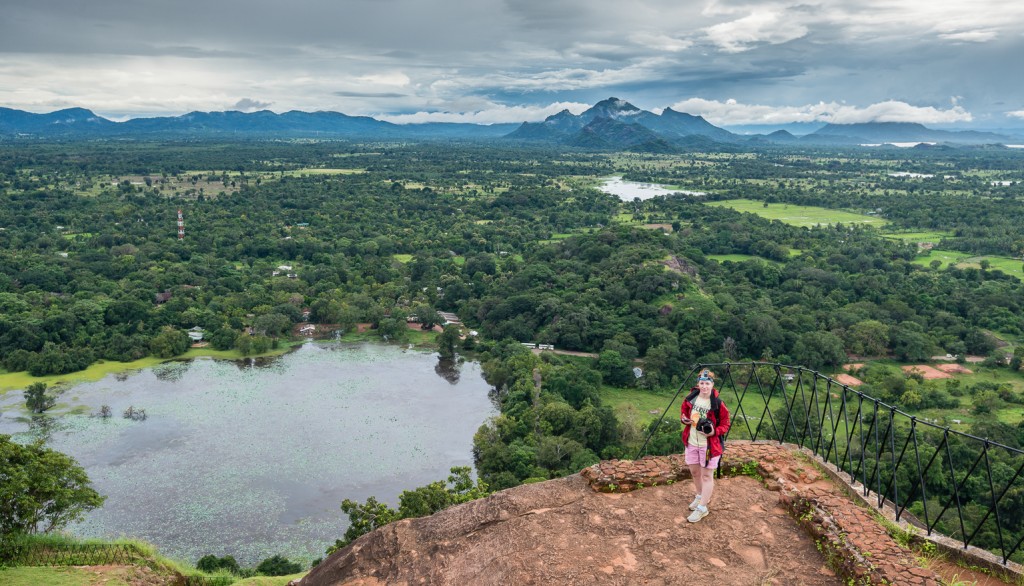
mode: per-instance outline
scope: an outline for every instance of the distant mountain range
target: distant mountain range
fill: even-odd
[[[638,108],[628,102],[613,97],[602,101],[577,116],[565,110],[538,123],[524,123],[514,132],[507,136],[511,139],[560,143],[572,146],[654,152],[669,152],[695,146],[693,136],[705,139],[697,142],[736,143],[747,139],[711,124],[701,117],[675,111],[668,107],[659,115]]]
[[[194,112],[174,117],[137,118],[122,122],[113,122],[85,109],[73,108],[45,114],[36,114],[0,107],[0,136],[52,138],[153,137],[251,137],[255,138],[274,137],[376,138],[385,139],[428,138],[496,138],[504,136],[516,128],[515,124],[488,125],[435,123],[399,125],[363,116],[350,116],[336,112],[313,112],[291,111],[279,114],[267,110],[247,113],[237,111],[215,112]]]
[[[395,124],[363,116],[351,116],[336,112],[313,112],[291,111],[279,114],[267,110],[255,112],[195,112],[173,117],[136,118],[123,122],[113,122],[81,107],[40,114],[0,107],[0,137],[26,139],[166,138],[178,137],[225,138],[311,137],[369,139],[504,139],[518,142],[558,145],[588,149],[667,153],[697,150],[732,150],[746,146],[798,144],[851,145],[919,142],[958,145],[1001,144],[1024,143],[1024,137],[976,131],[951,131],[931,129],[917,123],[893,123],[829,124],[799,138],[783,129],[767,134],[739,135],[709,123],[704,118],[666,108],[659,114],[643,110],[612,96],[577,115],[565,110],[536,123],[482,125],[453,123]]]

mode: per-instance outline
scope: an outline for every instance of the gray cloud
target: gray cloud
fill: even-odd
[[[41,112],[77,104],[111,116],[167,114],[238,107],[238,96],[253,95],[251,107],[341,111],[352,114],[389,114],[493,120],[506,116],[541,116],[555,104],[592,102],[614,94],[643,107],[661,107],[694,99],[800,110],[810,104],[833,103],[863,111],[881,104],[901,102],[910,109],[894,108],[888,115],[916,119],[924,109],[949,110],[951,96],[962,96],[957,105],[975,121],[1020,121],[1017,96],[1024,94],[1024,79],[1014,75],[1024,50],[1024,4],[1011,0],[957,0],[937,3],[927,0],[708,0],[702,3],[644,0],[624,4],[619,0],[434,0],[305,0],[287,5],[279,0],[182,0],[172,3],[113,0],[6,0],[0,26],[0,105]]]
[[[262,110],[268,108],[272,105],[272,102],[266,102],[255,100],[248,98],[242,98],[233,105],[233,109],[244,111],[251,111]]]
[[[408,94],[393,92],[369,92],[347,91],[334,91],[333,95],[344,97],[376,98],[400,98],[407,97]]]

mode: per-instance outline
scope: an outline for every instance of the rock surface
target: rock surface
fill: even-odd
[[[825,564],[812,539],[780,505],[779,493],[766,490],[760,482],[750,477],[720,478],[709,516],[695,524],[687,523],[688,506],[695,492],[689,479],[626,493],[597,493],[582,476],[577,476],[518,487],[423,518],[400,521],[366,535],[329,557],[300,581],[301,586],[407,584],[462,585],[553,584],[682,584],[753,585],[776,584],[827,585],[843,583]]]

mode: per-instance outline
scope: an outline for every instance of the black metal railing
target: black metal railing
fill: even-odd
[[[154,562],[146,553],[133,544],[127,543],[97,543],[50,540],[37,540],[29,538],[16,538],[5,542],[0,542],[0,565],[19,566],[88,566],[121,565],[149,566]],[[197,574],[193,575],[178,575],[176,583],[186,586],[229,586],[240,578],[232,576],[209,576]]]
[[[936,532],[960,541],[965,549],[971,545],[991,551],[1001,557],[1003,562],[1024,560],[1024,451],[992,440],[953,430],[932,420],[921,419],[808,368],[763,362],[701,364],[694,366],[659,419],[654,424],[636,458],[643,456],[674,405],[678,409],[683,391],[695,386],[697,373],[705,367],[716,372],[716,386],[733,419],[727,439],[767,440],[797,444],[839,469],[864,496],[873,499],[878,507],[891,506],[897,515],[931,534]]]
[[[3,544],[4,553],[0,556],[0,561],[13,566],[132,565],[146,564],[147,558],[136,546],[126,544],[86,543],[52,543],[28,541],[13,541]]]

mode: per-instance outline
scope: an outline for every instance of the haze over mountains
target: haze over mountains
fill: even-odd
[[[539,122],[486,125],[459,123],[396,124],[364,116],[350,116],[336,112],[313,112],[291,111],[279,114],[266,110],[249,113],[237,111],[215,112],[194,112],[174,117],[135,118],[124,122],[115,122],[82,108],[72,108],[43,114],[0,107],[0,136],[6,139],[191,138],[239,138],[302,137],[380,139],[501,139],[526,143],[559,145],[592,149],[667,153],[698,149],[725,149],[756,144],[874,145],[888,143],[942,143],[955,145],[1016,144],[1024,142],[1024,137],[976,131],[952,131],[931,129],[917,123],[877,122],[854,124],[828,124],[800,138],[785,130],[755,135],[739,135],[709,123],[704,118],[667,108],[659,114],[640,109],[626,101],[613,97],[601,101],[577,116],[566,109]]]

